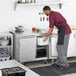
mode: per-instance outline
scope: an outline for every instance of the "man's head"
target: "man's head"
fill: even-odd
[[[48,6],[44,6],[43,11],[45,15],[49,16],[51,12],[51,8]]]

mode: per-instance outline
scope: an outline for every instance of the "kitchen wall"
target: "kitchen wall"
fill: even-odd
[[[14,29],[14,27],[20,24],[23,25],[27,30],[27,28],[30,29],[30,28],[36,26],[34,27],[44,28],[48,28],[49,23],[47,21],[41,22],[40,23],[40,18],[41,16],[37,13],[42,12],[42,9],[44,5],[43,6],[41,5],[32,5],[34,6],[30,5],[32,6],[28,5],[18,5],[15,11],[14,10],[14,2],[16,2],[16,0],[0,0],[0,32],[8,31]],[[51,5],[51,7],[52,9],[60,12],[65,16],[67,20],[70,25],[75,25],[76,23],[76,18],[75,20],[76,16],[75,13],[76,15],[76,8],[75,10],[76,5],[76,1],[74,0],[65,0],[65,3],[60,11],[58,8],[58,5],[54,6],[56,5]]]
[[[61,13],[64,15],[67,20],[69,24],[69,25],[74,26],[76,26],[76,8],[75,10],[76,6],[76,0],[65,0],[65,4],[63,6],[61,10]]]
[[[13,20],[12,20],[14,16],[13,17],[14,13],[13,8],[14,4],[13,3],[17,0],[0,0],[0,32],[4,32],[10,30],[11,26],[12,26]]]
[[[30,5],[29,6],[27,5],[18,5],[15,11],[15,20],[16,24],[21,24],[25,26],[25,28],[28,28],[29,29],[33,27],[44,28],[42,29],[47,28],[48,28],[48,26],[49,22],[45,20],[46,21],[41,21],[40,23],[40,17],[46,17],[44,18],[48,17],[44,15],[39,15],[40,12],[42,12],[42,7],[43,9],[44,5],[32,5],[34,6]],[[58,5],[51,5],[52,9],[59,10],[59,9]],[[31,7],[30,8],[30,6],[31,6]]]

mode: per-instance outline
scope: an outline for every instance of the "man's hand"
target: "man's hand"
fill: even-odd
[[[47,39],[47,37],[45,35],[43,38],[43,41],[46,41]]]
[[[53,28],[49,28],[49,29],[46,35],[44,36],[43,41],[46,41],[51,34],[53,30]]]

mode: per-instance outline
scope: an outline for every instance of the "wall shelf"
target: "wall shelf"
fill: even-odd
[[[55,4],[59,5],[57,4],[62,4],[62,2],[46,2],[44,3],[18,3],[16,4],[21,4],[32,5],[57,5]]]
[[[59,5],[60,10],[61,9],[63,2],[47,2],[43,3],[45,2],[39,3],[41,2],[37,3],[30,3],[20,2],[16,2],[14,5],[14,9],[16,9],[17,5],[22,5],[31,6],[44,5]]]

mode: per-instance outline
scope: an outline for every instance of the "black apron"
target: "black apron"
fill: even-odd
[[[57,44],[59,45],[63,45],[64,43],[65,30],[66,29],[65,26],[61,25],[63,26],[59,26],[57,27],[58,29],[58,40]]]

